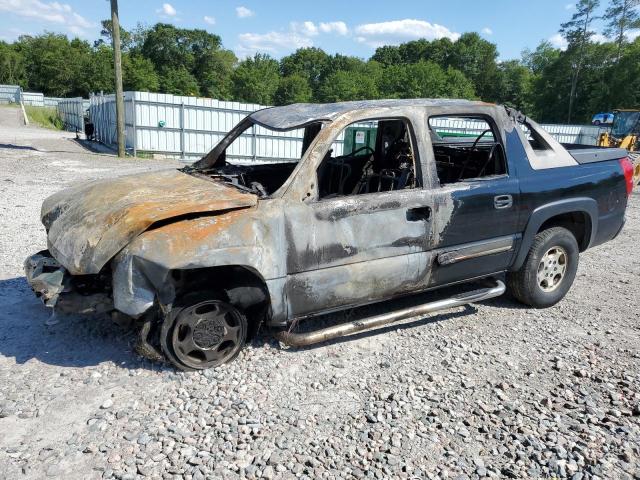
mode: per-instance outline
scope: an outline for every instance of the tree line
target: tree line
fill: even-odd
[[[339,54],[331,55],[318,48],[303,48],[279,60],[261,53],[240,61],[231,50],[223,48],[221,37],[204,30],[179,28],[171,24],[159,23],[149,27],[139,26],[131,31],[121,29],[124,89],[201,96],[252,103],[281,105],[297,102],[324,102],[384,98],[442,97],[476,99],[511,105],[542,122],[587,122],[593,113],[621,107],[640,108],[640,36],[630,41],[631,33],[640,27],[638,11],[640,0],[611,0],[603,16],[598,18],[599,0],[579,0],[572,16],[559,30],[567,45],[565,49],[559,49],[544,41],[534,50],[525,50],[519,60],[499,61],[497,46],[474,32],[464,34],[455,42],[445,38],[432,41],[422,39],[395,46],[380,46],[368,60]],[[0,42],[0,83],[18,84],[28,91],[38,91],[50,96],[87,96],[92,92],[113,92],[113,61],[111,45],[111,21],[104,20],[101,38],[93,43],[53,33],[20,37],[13,43]],[[606,38],[597,38],[593,30],[594,21],[604,20]]]

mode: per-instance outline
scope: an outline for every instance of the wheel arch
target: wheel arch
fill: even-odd
[[[556,226],[561,226],[567,228],[576,236],[581,252],[587,249],[593,242],[597,231],[598,213],[598,205],[594,199],[586,197],[565,199],[545,204],[534,209],[527,223],[518,252],[510,270],[514,271],[520,269],[523,265],[536,234],[543,230]]]
[[[247,316],[250,324],[250,334],[255,333],[260,325],[272,315],[272,293],[267,282],[259,272],[251,266],[238,264],[239,265],[228,265],[173,269],[170,273],[172,282],[174,286],[176,299],[194,293],[223,292],[231,304],[243,310]]]

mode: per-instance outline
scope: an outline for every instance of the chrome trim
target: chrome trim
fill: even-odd
[[[437,260],[440,265],[449,265],[460,261],[503,252],[510,251],[514,245],[514,236],[511,235],[502,237],[471,243],[456,247],[437,255]]]
[[[417,306],[404,309],[330,327],[307,333],[296,333],[285,331],[275,333],[276,338],[284,344],[296,347],[301,347],[323,342],[362,331],[380,327],[402,320],[417,316],[424,315],[438,311],[465,305],[470,303],[482,301],[502,295],[506,289],[505,284],[499,280],[495,280],[495,286],[474,290],[470,292],[456,295],[446,299],[431,302]]]

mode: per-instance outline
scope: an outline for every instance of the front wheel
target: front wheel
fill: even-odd
[[[535,238],[523,265],[518,271],[509,273],[507,277],[507,282],[510,293],[519,301],[535,308],[544,308],[552,306],[559,302],[566,294],[574,281],[578,266],[579,258],[579,247],[573,234],[568,230],[562,227],[554,227],[538,233]]]
[[[187,298],[178,304],[166,315],[162,324],[160,335],[160,341],[163,352],[172,363],[181,370],[199,370],[211,368],[230,362],[236,357],[244,346],[246,340],[248,323],[245,315],[230,303],[216,299],[204,299],[194,296],[191,300]]]

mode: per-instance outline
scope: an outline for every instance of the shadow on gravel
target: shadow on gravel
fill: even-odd
[[[124,368],[144,368],[154,370],[174,370],[170,366],[145,360],[135,352],[136,337],[134,329],[125,329],[115,324],[108,317],[90,316],[59,315],[59,323],[49,326],[45,324],[51,312],[34,296],[24,277],[0,280],[0,356],[15,358],[16,363],[24,364],[34,359],[47,364],[66,367],[80,367],[95,366],[104,362],[112,362]],[[458,286],[357,308],[310,319],[297,326],[296,331],[306,332],[387,312],[416,305],[458,293],[465,286]],[[429,325],[471,315],[478,312],[474,305],[465,305],[461,310],[447,311],[397,323],[307,347],[288,347],[281,350],[285,352],[304,351],[348,342],[364,338],[387,334],[392,331],[423,328]],[[250,348],[262,348],[265,341],[272,343],[277,349],[279,344],[268,330],[262,330],[246,346]],[[507,295],[484,302],[482,304],[509,309],[526,309]]]
[[[18,145],[10,144],[4,144],[0,143],[0,149],[7,149],[20,150],[41,151],[36,148],[29,146]]]
[[[47,364],[65,367],[80,367],[95,366],[104,362],[112,362],[124,368],[147,368],[157,370],[165,368],[162,364],[154,364],[141,358],[134,350],[135,340],[135,331],[121,328],[106,317],[59,315],[59,323],[48,327],[45,323],[50,315],[50,311],[34,296],[24,277],[0,280],[0,356],[15,358],[16,363],[24,364],[34,359]]]

